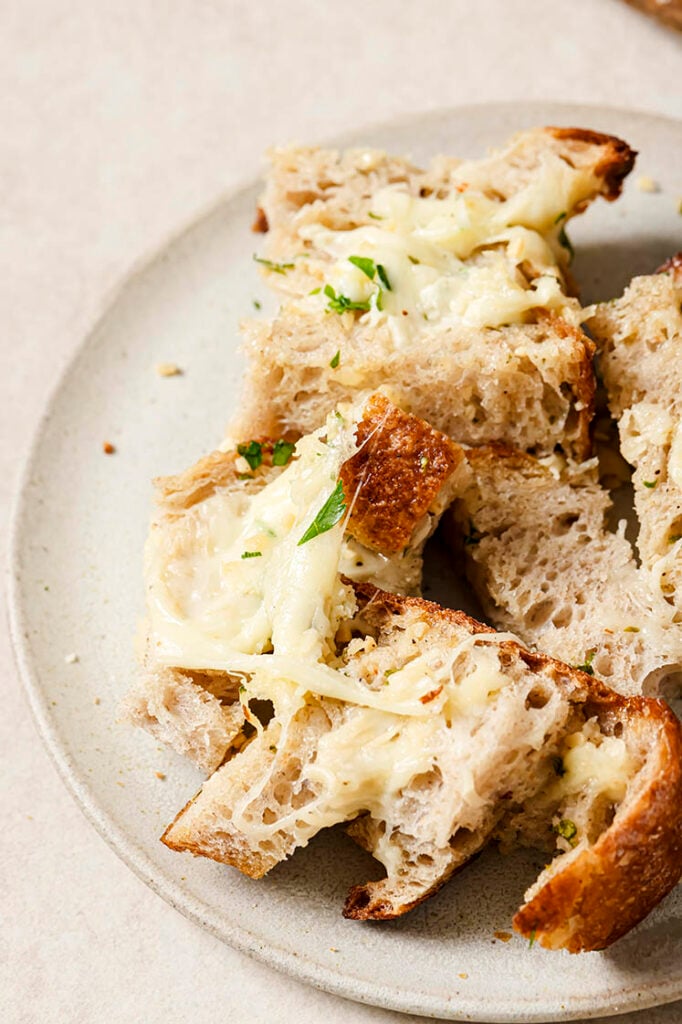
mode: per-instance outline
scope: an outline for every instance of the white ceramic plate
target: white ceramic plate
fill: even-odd
[[[153,261],[127,280],[62,378],[36,435],[14,520],[11,620],[18,661],[42,737],[68,787],[94,826],[139,876],[182,912],[226,941],[299,978],[347,997],[382,1006],[458,1020],[533,1021],[564,1020],[660,1004],[682,996],[682,902],[679,891],[611,951],[572,957],[532,948],[517,936],[504,943],[493,932],[510,930],[510,920],[539,864],[533,856],[506,859],[488,852],[421,908],[393,924],[360,924],[342,919],[340,910],[348,885],[378,876],[377,866],[340,832],[325,833],[262,881],[256,883],[221,865],[171,853],[157,841],[163,828],[199,785],[197,773],[144,735],[115,723],[117,704],[133,673],[132,638],[142,606],[141,555],[149,510],[151,476],[181,469],[219,440],[236,398],[241,369],[236,324],[264,294],[250,256],[259,241],[249,231],[258,189],[256,183],[223,201],[163,249]],[[614,295],[633,273],[649,271],[682,245],[678,200],[682,192],[682,123],[622,111],[550,105],[496,105],[452,110],[366,131],[340,142],[379,146],[423,160],[440,151],[474,156],[519,128],[541,124],[577,124],[620,134],[640,151],[638,170],[659,180],[661,192],[643,195],[631,181],[617,205],[598,204],[570,230],[579,255],[575,267],[586,300]],[[162,380],[153,365],[171,359],[187,370],[183,376]],[[105,439],[117,446],[116,456],[102,455]],[[64,660],[73,651],[79,662]]]

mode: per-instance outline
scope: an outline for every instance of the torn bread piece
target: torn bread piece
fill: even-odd
[[[679,365],[682,348],[682,253],[667,262],[657,274],[635,278],[619,299],[598,305],[588,324],[599,346],[599,358],[610,409],[618,424],[622,454],[634,468],[635,507],[640,526],[638,546],[643,565],[649,570],[652,589],[663,594],[682,620],[682,370]]]
[[[240,663],[245,672],[243,702],[272,701],[273,717],[240,753],[220,768],[166,830],[162,840],[168,847],[225,862],[257,879],[324,828],[350,819],[353,835],[386,867],[386,879],[352,888],[343,913],[358,920],[398,917],[428,897],[494,836],[552,849],[557,856],[515,921],[525,935],[530,927],[545,946],[573,950],[603,948],[644,916],[674,885],[682,869],[680,731],[675,718],[661,701],[621,698],[589,675],[524,649],[512,636],[499,634],[464,615],[418,599],[383,593],[368,584],[355,584],[358,609],[349,638],[335,662],[314,668],[266,654]],[[605,881],[612,897],[593,919],[582,921],[583,909],[595,903]],[[578,899],[571,883],[580,857],[590,862]],[[620,862],[613,849],[628,849],[629,857]],[[649,855],[657,859],[655,875],[645,864]]]
[[[443,435],[392,405],[384,395],[377,393],[331,415],[326,426],[295,444],[254,439],[212,454],[181,475],[157,481],[158,507],[146,547],[147,623],[140,677],[123,704],[125,717],[188,756],[203,770],[213,770],[243,738],[244,716],[237,701],[238,678],[204,673],[216,652],[223,660],[227,652],[293,654],[318,660],[332,648],[339,623],[353,614],[354,597],[341,576],[380,583],[388,590],[419,591],[423,547],[453,495],[464,487],[469,472],[461,449]]]
[[[593,345],[580,328],[580,304],[567,294],[565,273],[570,249],[565,222],[600,193],[614,199],[635,155],[619,140],[574,129],[546,129],[519,134],[503,151],[487,159],[463,163],[439,159],[429,171],[420,171],[386,154],[293,149],[276,151],[262,206],[269,226],[263,262],[267,281],[289,297],[273,320],[244,323],[248,367],[242,407],[234,428],[247,433],[268,409],[268,429],[309,431],[339,400],[346,400],[358,390],[390,383],[400,404],[464,444],[503,439],[520,447],[551,453],[557,444],[581,459],[590,451],[589,426],[594,406]]]
[[[556,457],[544,461],[502,446],[491,446],[466,452],[474,480],[449,510],[446,533],[460,555],[464,553],[467,574],[487,616],[499,628],[512,630],[525,641],[556,657],[595,673],[620,693],[657,695],[668,692],[682,680],[682,626],[675,621],[674,611],[661,595],[651,593],[646,576],[638,567],[621,523],[615,533],[606,528],[611,499],[599,483],[595,459],[578,467]]]

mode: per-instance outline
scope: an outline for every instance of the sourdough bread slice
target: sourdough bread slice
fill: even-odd
[[[289,297],[273,321],[244,324],[248,370],[241,412],[233,429],[247,433],[265,420],[267,429],[309,431],[334,404],[361,389],[390,384],[401,404],[465,444],[502,439],[526,448],[550,453],[558,443],[581,459],[589,453],[589,426],[593,409],[592,343],[581,330],[578,301],[567,296],[565,274],[568,262],[565,222],[600,193],[614,199],[635,155],[619,140],[574,129],[545,129],[519,134],[503,151],[487,159],[463,163],[440,159],[424,173],[386,154],[292,149],[275,152],[260,225],[269,225],[263,264],[269,282]]]
[[[211,454],[181,475],[157,481],[157,510],[146,549],[148,616],[140,676],[123,704],[124,717],[187,756],[204,771],[212,771],[243,738],[244,717],[237,701],[238,680],[225,671],[210,673],[211,657],[224,658],[226,651],[300,653],[303,646],[315,661],[323,649],[331,651],[337,626],[352,613],[354,598],[338,571],[355,580],[374,579],[389,589],[419,591],[423,547],[449,501],[469,477],[462,449],[423,422],[401,411],[378,393],[331,417],[330,425],[295,446],[256,438]],[[330,496],[337,478],[342,489],[337,518],[345,520],[309,546],[299,544],[307,524]]]
[[[448,515],[447,532],[459,555],[464,555],[467,573],[486,614],[499,628],[512,630],[529,644],[600,676],[622,694],[660,694],[682,679],[682,628],[675,620],[674,611],[660,594],[651,593],[645,573],[638,568],[622,522],[615,533],[606,529],[611,503],[609,496],[599,483],[595,461],[575,467],[559,459],[542,461],[499,445],[466,452],[474,476],[471,486],[457,499]]]
[[[682,347],[682,254],[665,263],[658,274],[635,278],[619,299],[598,305],[588,324],[599,346],[600,364],[612,414],[617,419],[622,453],[634,467],[635,506],[640,525],[638,547],[643,565],[649,570],[652,589],[662,593],[682,619],[682,371],[679,364]]]
[[[458,613],[418,599],[382,593],[366,583],[355,585],[359,611],[353,622],[353,637],[334,666],[314,680],[296,676],[296,666],[268,666],[268,655],[255,661],[242,697],[247,710],[253,699],[271,699],[274,717],[243,750],[215,773],[163,834],[166,846],[228,863],[257,879],[323,828],[353,818],[352,833],[386,867],[386,879],[352,888],[343,913],[357,919],[395,918],[429,897],[494,835],[554,848],[557,857],[515,922],[524,934],[531,927],[544,945],[574,949],[602,948],[647,913],[675,883],[681,871],[679,725],[662,702],[620,698],[586,674],[524,649],[517,641]],[[592,867],[576,903],[570,885],[557,886],[574,875],[576,859],[585,857]],[[654,843],[660,871],[649,874],[639,898],[630,899]],[[594,904],[604,879],[613,897],[594,919],[583,920],[583,909]],[[614,845],[631,851],[623,863],[608,853]],[[572,814],[569,853],[564,855],[567,815]]]

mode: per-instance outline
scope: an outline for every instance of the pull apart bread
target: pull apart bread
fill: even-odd
[[[601,677],[622,694],[666,694],[682,680],[682,625],[662,592],[650,587],[649,574],[637,564],[622,521],[614,533],[606,527],[612,500],[599,482],[596,458],[577,467],[556,456],[545,460],[500,445],[468,450],[467,458],[472,471],[471,483],[449,509],[445,534],[454,545],[457,557],[464,556],[467,574],[487,617],[499,628],[516,632],[525,642]]]
[[[491,840],[546,849],[550,861],[514,920],[518,930],[550,947],[577,950],[604,948],[644,916],[675,885],[681,869],[682,743],[678,721],[662,701],[621,697],[588,674],[526,649],[513,635],[496,632],[463,614],[385,588],[415,589],[423,544],[445,506],[470,486],[471,472],[462,449],[376,393],[330,416],[324,428],[301,440],[282,467],[282,443],[250,442],[239,447],[251,470],[245,474],[234,450],[215,452],[186,475],[159,483],[161,503],[147,549],[148,616],[145,676],[128,703],[131,718],[214,772],[162,836],[167,847],[227,863],[258,879],[326,827],[348,821],[351,835],[384,865],[386,878],[352,888],[343,913],[355,919],[386,919],[401,915],[428,897]],[[227,717],[212,733],[183,709],[197,702]]]
[[[640,525],[638,544],[641,561],[650,573],[652,588],[660,592],[675,610],[677,619],[682,619],[682,368],[682,254],[678,254],[665,264],[657,274],[635,278],[620,299],[598,305],[588,324],[599,346],[599,359],[610,409],[618,424],[622,454],[634,467],[635,508]]]
[[[140,677],[124,703],[124,716],[210,773],[236,744],[243,742],[244,710],[237,698],[241,677],[220,667],[230,652],[250,656],[267,652],[315,661],[331,651],[338,623],[349,616],[354,602],[349,584],[341,580],[371,581],[390,591],[418,593],[421,579],[422,550],[445,508],[468,480],[468,468],[461,448],[377,393],[331,415],[325,426],[294,444],[253,439],[240,445],[229,442],[179,476],[157,480],[157,507],[146,548],[147,619],[143,633]],[[298,542],[306,527],[325,533],[315,544]]]
[[[590,454],[589,426],[594,405],[593,344],[580,328],[580,308],[567,280],[570,251],[565,224],[599,195],[615,200],[634,161],[634,152],[619,139],[579,129],[545,128],[516,135],[504,149],[483,160],[463,162],[438,157],[426,171],[378,151],[335,151],[295,148],[276,150],[255,227],[266,232],[262,264],[267,280],[284,298],[276,317],[244,324],[248,365],[242,408],[233,430],[244,437],[262,429],[274,435],[311,432],[337,403],[351,398],[357,391],[389,384],[402,406],[462,443],[477,444],[500,440],[544,454],[560,446],[579,460]]]

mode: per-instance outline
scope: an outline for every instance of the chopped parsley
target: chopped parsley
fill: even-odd
[[[271,271],[284,275],[290,269],[294,268],[294,262],[275,262],[258,256],[254,254],[253,259],[256,262],[264,266]]]
[[[536,928],[531,931],[529,942],[529,949],[532,948],[535,943],[536,939]]]
[[[244,551],[241,556],[241,559],[247,559],[254,558],[263,556],[261,551]]]
[[[335,369],[339,366],[340,358],[340,350],[338,350],[331,359],[329,364],[330,368]]]
[[[408,255],[408,260],[414,265],[418,265],[420,264],[420,260],[413,256],[409,254]]]
[[[288,463],[295,449],[295,444],[281,439],[273,445],[272,460],[273,466],[283,466]]]
[[[245,459],[252,470],[258,469],[262,462],[262,445],[254,439],[247,443],[239,444],[237,447],[238,454]]]
[[[342,481],[339,479],[334,490],[319,511],[298,542],[299,546],[328,531],[340,521],[346,509],[346,503]]]
[[[369,210],[368,215],[371,219],[377,220],[381,220],[385,219],[384,217],[375,213]]]
[[[645,487],[651,489],[655,488],[657,484],[657,481],[643,481],[644,488]]]
[[[592,676],[594,675],[594,670],[592,666],[592,663],[596,653],[596,649],[592,649],[586,653],[585,661],[581,664],[574,666],[578,670]]]
[[[473,546],[478,544],[482,538],[482,535],[475,526],[472,520],[469,520],[469,532],[464,537],[464,546]]]
[[[562,226],[558,236],[559,244],[567,251],[569,259],[569,264],[573,261],[575,253],[572,245],[564,227]]]
[[[316,295],[320,293],[321,291],[321,287],[317,287],[313,289],[307,294],[312,295]]]
[[[327,284],[324,288],[324,293],[329,300],[327,307],[327,311],[342,314],[348,311],[359,311],[366,312],[370,310],[370,305],[369,301],[357,302],[342,294],[337,295],[334,289],[331,285]]]
[[[253,305],[256,310],[261,310],[262,308],[262,303],[257,299],[253,299]]]
[[[568,212],[564,211],[560,213],[559,213],[555,219],[554,224],[558,224],[567,217],[567,213]]]
[[[392,289],[391,285],[388,278],[385,268],[382,264],[376,264],[376,272],[379,279],[386,290],[391,291]]]
[[[253,474],[249,473],[239,473],[237,476],[238,480],[242,481],[246,480],[250,480],[254,479]]]
[[[554,827],[554,831],[560,836],[570,843],[571,847],[577,845],[577,835],[578,829],[574,822],[569,819],[562,819]]]
[[[374,280],[377,272],[377,269],[374,262],[371,258],[359,256],[349,256],[348,261],[362,271],[370,280]]]

